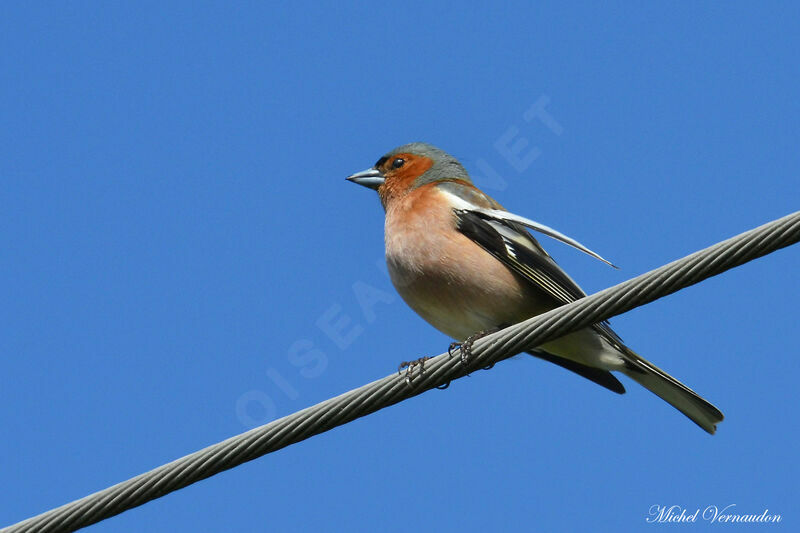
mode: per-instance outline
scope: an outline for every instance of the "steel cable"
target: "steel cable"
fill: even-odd
[[[800,212],[796,212],[673,262],[615,286],[487,336],[474,342],[468,364],[462,364],[460,357],[451,357],[445,353],[424,362],[424,372],[419,365],[414,366],[409,377],[396,373],[221,442],[108,488],[3,529],[1,533],[73,531],[113,516],[223,471],[344,424],[439,386],[571,332],[612,317],[665,296],[800,240]]]

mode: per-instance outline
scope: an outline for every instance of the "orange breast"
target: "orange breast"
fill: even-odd
[[[391,278],[397,290],[409,306],[440,331],[456,339],[463,339],[476,332],[505,324],[512,324],[546,310],[537,305],[526,283],[491,255],[456,229],[456,219],[443,194],[432,183],[414,190],[401,198],[397,198],[387,206],[385,230],[387,264]]]

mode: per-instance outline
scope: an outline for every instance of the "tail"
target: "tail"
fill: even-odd
[[[631,350],[624,347],[623,351],[625,363],[625,368],[621,370],[628,376],[676,408],[708,433],[714,434],[716,430],[716,424],[722,421],[724,416],[717,408],[680,382],[662,370],[658,368]]]

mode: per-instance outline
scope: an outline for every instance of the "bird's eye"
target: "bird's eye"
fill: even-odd
[[[396,169],[401,167],[405,164],[405,160],[401,158],[397,158],[393,160],[392,164],[392,168]]]

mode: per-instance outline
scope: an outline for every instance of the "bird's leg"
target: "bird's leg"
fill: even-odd
[[[410,386],[414,378],[413,371],[413,367],[419,366],[419,375],[421,376],[424,372],[424,364],[426,360],[431,358],[426,356],[419,359],[411,361],[405,361],[400,364],[398,368],[398,376],[405,367],[406,370],[405,375],[405,379],[406,383]]]
[[[452,357],[455,350],[458,349],[460,353],[462,364],[467,364],[471,355],[472,344],[477,340],[501,329],[500,327],[496,327],[481,331],[480,331],[470,336],[461,343],[457,342],[451,343],[448,349],[448,354]],[[492,364],[484,368],[487,369],[491,368],[493,364]]]

